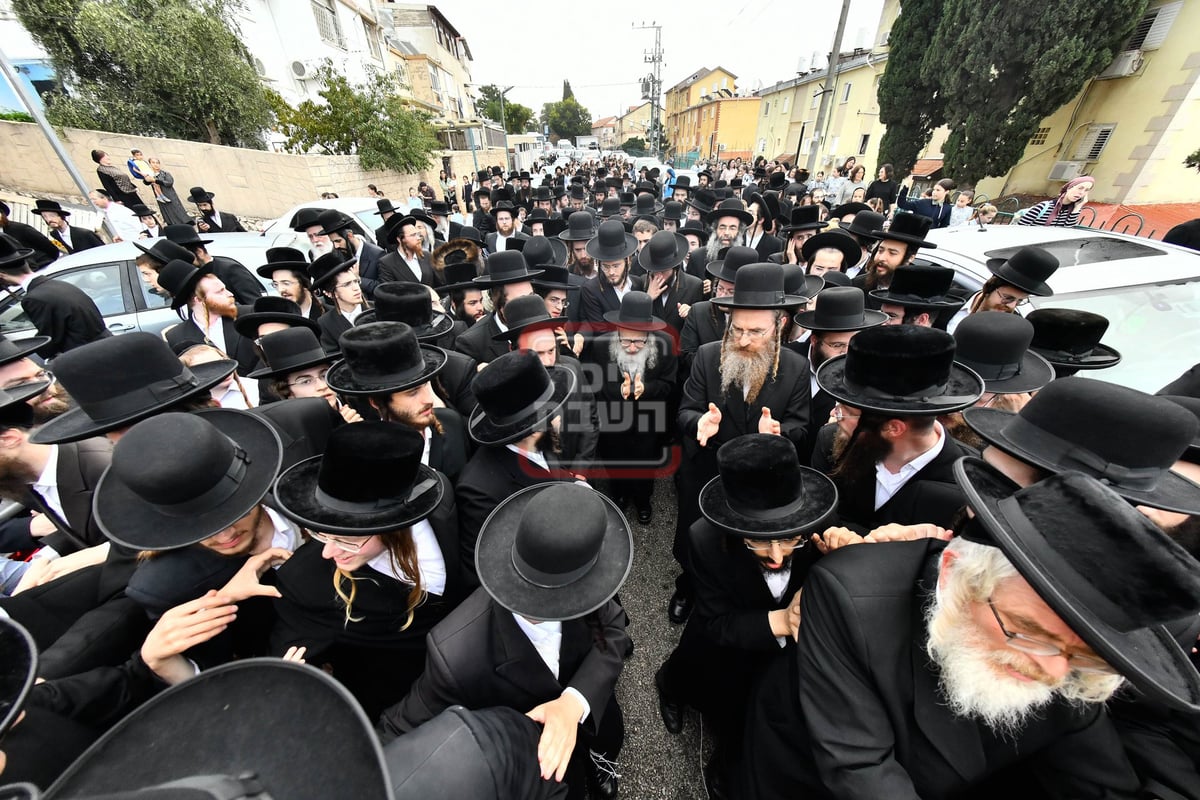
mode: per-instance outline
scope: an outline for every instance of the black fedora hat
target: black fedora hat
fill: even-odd
[[[328,235],[339,232],[347,228],[353,228],[357,233],[358,227],[355,221],[347,214],[341,211],[334,209],[326,209],[320,213],[317,220],[317,224],[321,224],[322,228],[318,235]]]
[[[324,454],[300,462],[282,473],[276,482],[274,492],[280,512],[306,528],[320,532],[365,537],[407,527],[428,517],[441,501],[445,491],[443,481],[435,470],[421,463],[426,440],[420,432],[402,423],[369,421],[337,427],[331,434]]]
[[[255,299],[252,312],[240,315],[235,321],[235,329],[241,335],[252,340],[259,338],[260,325],[271,323],[285,324],[289,326],[307,328],[316,334],[320,329],[316,321],[304,316],[299,305],[290,300],[275,295],[264,295]]]
[[[623,260],[631,256],[638,249],[638,241],[633,235],[626,232],[624,224],[620,220],[614,219],[601,222],[595,236],[588,243],[586,247],[587,253],[598,262],[614,262]]]
[[[689,192],[689,197],[686,204],[697,209],[702,216],[706,216],[715,208],[717,201],[716,193],[711,189],[707,188],[700,188],[693,192]]]
[[[624,329],[647,331],[663,330],[667,327],[667,323],[653,315],[653,301],[647,293],[640,291],[629,291],[622,297],[619,309],[603,313],[604,320]]]
[[[318,365],[331,363],[341,357],[337,351],[329,352],[324,351],[317,336],[311,329],[304,327],[294,327],[265,335],[258,340],[265,366],[246,375],[247,379],[277,378]]]
[[[515,283],[531,281],[535,277],[542,275],[542,270],[529,268],[522,251],[514,249],[507,249],[489,256],[482,275],[475,278],[473,282],[477,288],[490,288]],[[511,246],[516,242],[523,241],[510,239],[506,246]]]
[[[202,186],[191,187],[189,193],[188,200],[193,203],[210,202],[214,199],[215,195],[211,192],[206,191]]]
[[[1006,257],[994,257],[987,260],[987,269],[1004,282],[1035,296],[1051,296],[1055,293],[1046,282],[1057,270],[1060,265],[1057,259],[1047,250],[1034,246],[1026,246]]]
[[[310,666],[272,658],[254,658],[216,666],[160,693],[122,719],[68,768],[43,796],[43,800],[96,797],[117,798],[273,797],[290,798],[346,796],[364,800],[391,800],[395,795],[379,741],[359,703],[341,683]],[[299,759],[294,755],[310,746],[314,721],[319,721],[321,734],[329,737],[328,743]],[[178,731],[180,735],[163,735],[167,731]]]
[[[860,213],[871,211],[871,208],[866,203],[854,201],[845,203],[832,208],[829,215],[831,219],[839,220],[838,225],[842,226],[841,218],[847,215],[852,214],[856,215]]]
[[[663,204],[662,217],[663,220],[672,220],[680,222],[685,221],[684,208],[683,203],[675,200],[668,200]]]
[[[816,297],[824,287],[824,276],[806,274],[801,266],[796,264],[783,264],[784,278],[784,291],[786,296],[794,298],[798,301],[796,305],[802,305]]]
[[[478,229],[472,226],[465,225],[460,228],[456,238],[449,241],[461,240],[465,240],[473,243],[479,246],[485,245],[484,238]]]
[[[476,570],[482,586],[498,605],[531,620],[566,620],[579,618],[601,607],[614,596],[630,573],[633,557],[633,541],[628,521],[612,501],[588,486],[557,482],[529,486],[500,503],[481,527],[476,545]]]
[[[730,309],[744,309],[757,310],[784,309],[802,304],[803,298],[785,295],[784,286],[784,271],[782,265],[771,263],[755,263],[744,265],[737,269],[734,282],[735,286],[732,296],[714,298],[710,302],[714,305]]]
[[[840,228],[847,233],[857,237],[861,237],[869,239],[876,239],[880,238],[878,234],[882,229],[886,221],[886,216],[872,210],[860,211],[850,223],[838,223]]]
[[[390,394],[418,386],[431,380],[446,365],[447,353],[438,347],[418,342],[415,332],[409,325],[399,322],[382,321],[354,327],[344,332],[338,340],[342,358],[327,372],[326,383],[338,394],[359,395]]]
[[[406,281],[398,281],[378,284],[374,294],[374,307],[361,313],[356,321],[355,325],[363,325],[378,321],[402,322],[411,326],[419,342],[433,342],[453,329],[454,321],[449,315],[434,310],[431,296],[427,287],[423,284]]]
[[[690,252],[690,245],[685,237],[675,232],[665,230],[654,233],[638,255],[638,262],[646,272],[651,273],[672,270],[682,265],[686,260]]]
[[[663,204],[657,200],[654,192],[641,191],[636,195],[633,214],[640,216],[643,215],[652,217],[656,217],[664,208]]]
[[[202,239],[194,228],[189,224],[184,223],[182,224],[175,224],[166,226],[163,230],[163,235],[172,242],[183,247],[188,248],[204,245],[211,243],[212,239]]]
[[[24,701],[38,676],[38,649],[32,637],[26,629],[6,615],[0,618],[0,739],[5,735],[22,712]]]
[[[191,413],[168,413],[151,417],[133,426],[113,447],[112,461],[95,488],[94,507],[96,522],[107,537],[116,543],[137,550],[167,550],[195,544],[218,533],[248,514],[267,494],[279,471],[283,446],[273,427],[262,418],[245,411],[213,408]]]
[[[802,258],[807,262],[811,262],[817,252],[823,249],[836,249],[842,253],[842,272],[854,266],[862,259],[862,249],[858,242],[841,229],[837,228],[814,235],[803,242],[801,249]]]
[[[134,246],[153,259],[158,263],[164,265],[173,260],[178,260],[190,264],[194,258],[194,254],[185,247],[166,238],[159,238],[149,248],[137,241],[133,242]]]
[[[596,217],[602,220],[623,216],[622,200],[618,197],[607,197],[602,201],[600,206],[596,212]]]
[[[997,394],[1036,392],[1055,378],[1053,367],[1043,358],[1028,349],[1033,336],[1033,326],[1020,315],[993,311],[969,314],[958,326],[953,334],[957,344],[955,360],[969,367],[984,379],[986,392]]]
[[[395,213],[399,211],[393,204],[390,198],[377,199],[377,211],[372,213],[377,215],[381,215],[385,213]]]
[[[144,204],[138,203],[128,205],[128,208],[135,216],[139,218],[156,216],[156,213]]]
[[[319,224],[318,219],[324,208],[306,207],[296,211],[288,224],[294,231],[304,233],[306,229],[315,225]]]
[[[871,236],[880,240],[890,240],[899,241],[929,249],[936,249],[937,245],[927,241],[926,237],[933,224],[933,220],[925,216],[908,212],[895,214],[888,230],[877,229],[871,232]]]
[[[696,236],[700,242],[701,246],[707,243],[710,234],[703,224],[696,220],[690,220],[678,228],[676,232],[682,235],[686,235],[691,234]]]
[[[567,257],[566,246],[562,241],[556,238],[552,239],[545,236],[532,236],[525,241],[522,252],[528,265],[536,269],[542,269],[548,266],[565,266]]]
[[[18,342],[11,341],[0,332],[0,367],[27,357],[51,341],[49,336],[37,336],[23,339]]]
[[[539,278],[534,279],[532,283],[535,289],[568,291],[577,288],[570,281],[570,271],[566,266],[546,265],[540,265],[543,273]]]
[[[332,282],[338,275],[352,268],[356,262],[353,258],[347,259],[339,252],[335,250],[319,257],[308,266],[310,281],[315,288],[324,288],[325,284]]]
[[[1193,713],[1200,709],[1200,675],[1167,628],[1168,624],[1200,613],[1200,564],[1164,532],[1100,481],[1075,471],[1056,475],[1022,489],[980,459],[964,458],[954,464],[955,477],[975,515],[960,534],[968,540],[999,548],[1050,609],[1109,666],[1126,678],[1152,701]]]
[[[234,372],[237,366],[235,360],[222,360],[185,367],[162,338],[146,332],[132,332],[89,343],[62,354],[54,362],[54,374],[77,406],[47,422],[31,436],[31,441],[40,444],[56,444],[96,436],[131,425],[179,402],[204,393]]]
[[[750,264],[759,263],[759,255],[756,249],[739,245],[723,248],[718,253],[718,258],[705,265],[706,272],[710,277],[732,283],[736,281],[736,273],[743,266]]]
[[[202,278],[206,275],[212,274],[211,266],[207,265],[197,268],[190,261],[172,260],[163,266],[158,273],[157,279],[160,286],[171,294],[171,309],[178,309],[187,304],[193,296],[197,285]]]
[[[551,329],[560,327],[567,321],[563,318],[553,317],[548,313],[543,298],[535,293],[512,299],[505,307],[507,330],[493,336],[493,341],[507,341],[515,343],[522,333],[542,329]]]
[[[256,269],[257,275],[270,280],[276,270],[288,270],[302,274],[308,277],[309,262],[305,256],[300,250],[290,247],[271,247],[266,252],[266,263]]]
[[[558,234],[559,239],[565,241],[582,241],[589,240],[597,234],[595,218],[591,211],[581,210],[572,213],[567,219],[567,228]]]
[[[478,404],[468,420],[469,435],[479,444],[497,446],[515,442],[528,436],[551,420],[575,388],[575,375],[564,366],[544,367],[536,354],[526,351],[514,351],[496,358],[477,374],[472,384]]]
[[[731,198],[720,202],[707,216],[706,221],[711,225],[715,225],[716,221],[723,217],[733,217],[737,219],[744,225],[750,225],[753,221],[753,217],[746,209],[741,200]]]
[[[746,434],[730,440],[719,448],[716,455],[719,475],[702,488],[699,501],[701,513],[713,524],[737,536],[751,539],[770,540],[822,532],[832,521],[837,509],[838,493],[834,483],[819,471],[801,466],[794,445],[784,437],[761,434]]]
[[[1200,487],[1170,470],[1200,431],[1200,423],[1190,412],[1166,399],[1099,380],[1068,377],[1049,381],[1017,414],[991,408],[972,408],[963,412],[965,422],[990,445],[1050,473],[1073,470],[1104,480],[1112,489],[1133,503],[1189,514],[1200,514]]]
[[[15,268],[20,269],[24,268],[28,258],[34,253],[33,249],[24,247],[16,240],[6,234],[0,234],[0,270]]]
[[[953,269],[931,264],[927,265],[909,264],[895,268],[889,288],[870,291],[870,296],[882,304],[891,304],[920,309],[935,310],[961,308],[965,302],[964,298],[949,295],[955,273]]]
[[[30,213],[41,216],[44,212],[52,212],[57,214],[65,219],[70,216],[71,212],[63,208],[59,202],[41,198],[35,200],[35,207],[31,209]]]
[[[1109,325],[1108,319],[1101,315],[1079,309],[1057,308],[1034,309],[1026,318],[1034,329],[1031,349],[1049,361],[1059,375],[1070,374],[1077,370],[1092,370],[1109,368],[1117,365],[1122,359],[1121,354],[1115,349],[1100,342]]]
[[[984,390],[983,380],[969,368],[954,362],[955,342],[951,335],[941,330],[910,325],[871,327],[850,339],[846,355],[831,358],[818,368],[816,378],[818,385],[835,400],[865,411],[903,416],[940,415],[968,408],[978,401]]]

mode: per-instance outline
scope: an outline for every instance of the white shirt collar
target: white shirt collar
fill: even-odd
[[[509,444],[505,446],[513,452],[539,466],[544,470],[549,471],[549,466],[544,454],[537,452],[532,452],[521,450],[514,444]]]
[[[520,630],[524,633],[556,679],[559,677],[559,659],[561,650],[562,634],[562,623],[558,621],[547,621],[539,623],[534,623],[513,612],[513,617]]]
[[[61,504],[58,488],[57,473],[57,467],[59,447],[53,444],[50,449],[45,466],[32,487],[57,514],[65,519],[65,512]]]
[[[902,466],[898,473],[892,473],[881,461],[876,463],[875,506],[876,510],[887,502],[914,476],[922,469],[938,457],[945,445],[946,435],[942,425],[935,421],[934,430],[938,437],[936,443],[926,451]]]

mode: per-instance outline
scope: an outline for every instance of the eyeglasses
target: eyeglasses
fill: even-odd
[[[272,281],[272,287],[277,289],[284,288],[290,288],[298,285],[298,281],[290,280],[282,280],[280,281]]]
[[[349,542],[329,536],[325,534],[316,532],[310,532],[311,538],[321,543],[330,545],[344,552],[352,554],[357,554],[362,550],[366,543],[366,538],[360,542]]]
[[[547,297],[545,301],[556,308],[565,309],[569,307],[569,301],[565,298]]]
[[[287,383],[288,386],[301,388],[313,386],[318,384],[327,386],[326,379],[327,371],[319,376],[304,375],[293,381]]]
[[[53,373],[44,369],[40,369],[30,377],[18,378],[7,382],[0,388],[9,389],[20,387],[35,383],[46,382],[54,384],[56,379]]]
[[[361,285],[361,280],[356,278],[348,281],[336,284],[334,288],[340,289],[354,287]]]
[[[635,347],[639,348],[645,346],[649,342],[647,338],[634,339],[630,338],[620,338],[619,341],[622,346],[629,347]]]
[[[1033,655],[1046,656],[1064,656],[1073,669],[1081,673],[1096,674],[1117,674],[1115,670],[1103,660],[1097,657],[1066,653],[1056,645],[1021,634],[1009,632],[1004,625],[991,597],[988,597],[987,603],[1010,648]]]
[[[769,553],[773,547],[777,546],[785,552],[790,552],[796,549],[802,548],[807,542],[806,536],[799,536],[791,539],[762,542],[744,542],[745,546],[750,550],[756,553]]]
[[[1016,307],[1026,306],[1030,301],[1028,297],[1022,298],[1018,298],[1003,292],[997,290],[996,294],[1002,305]]]
[[[744,329],[734,325],[729,325],[728,330],[731,338],[735,340],[740,340],[744,337],[749,337],[752,341],[761,339],[773,332],[768,329]]]

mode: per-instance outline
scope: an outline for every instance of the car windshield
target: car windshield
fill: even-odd
[[[1059,261],[1060,268],[1096,263],[1165,255],[1165,251],[1146,243],[1105,236],[1095,236],[1082,238],[1072,238],[1047,242],[1040,242],[1036,245],[1048,251]],[[984,254],[989,258],[997,258],[1006,259],[1022,248],[1017,246],[989,251]]]

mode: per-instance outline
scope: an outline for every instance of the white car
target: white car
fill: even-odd
[[[297,212],[305,208],[335,209],[343,212],[354,218],[363,230],[368,241],[375,243],[375,232],[383,223],[378,211],[377,199],[365,197],[348,197],[325,200],[316,200],[298,204],[276,219],[264,225],[263,236],[276,238],[277,243],[270,246],[292,246],[306,253],[310,247],[306,235],[291,230],[291,221]],[[393,200],[393,204],[399,209],[406,207],[406,201]]]
[[[921,249],[918,258],[956,269],[956,283],[974,293],[991,274],[986,265],[988,258],[1005,258],[1023,246],[1034,245],[1047,249],[1060,261],[1060,267],[1048,281],[1055,294],[1046,298],[1034,297],[1022,310],[1063,307],[1090,311],[1108,318],[1110,325],[1101,342],[1117,349],[1124,357],[1118,366],[1095,372],[1083,371],[1079,374],[1154,393],[1200,361],[1200,253],[1151,239],[1081,227],[989,226],[985,229],[966,225],[931,231],[928,239],[939,246],[935,249]]]

